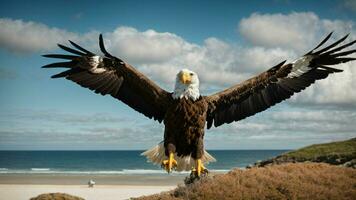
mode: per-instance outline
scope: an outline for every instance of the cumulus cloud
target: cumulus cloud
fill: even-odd
[[[316,35],[315,35],[318,31],[319,22],[319,18],[313,13],[292,13],[288,15],[280,14],[261,14],[255,13],[248,17],[249,18],[244,18],[240,21],[239,28],[240,33],[249,41],[256,45],[271,47],[284,47],[296,49],[305,49],[310,42],[314,42]]]
[[[243,18],[240,23],[238,28],[240,32],[247,40],[255,45],[270,47],[283,47],[292,49],[297,51],[302,52],[311,47],[324,35],[332,31],[335,31],[334,36],[339,37],[347,33],[354,32],[354,23],[351,21],[320,19],[315,13],[309,12],[305,12],[297,13],[295,12],[287,15],[283,14],[263,14],[255,13],[247,18]]]
[[[348,64],[341,64],[336,67],[344,70],[343,73],[334,74],[330,75],[327,79],[319,81],[314,85],[299,94],[295,95],[290,101],[293,105],[310,106],[327,105],[331,107],[337,106],[340,110],[341,107],[350,108],[355,108],[356,100],[356,95],[354,89],[356,86],[356,70],[354,66],[352,66],[355,62]]]
[[[16,53],[25,53],[42,51],[55,49],[57,43],[66,43],[68,39],[75,40],[84,41],[82,42],[91,40],[94,33],[89,33],[82,35],[65,30],[53,27],[49,27],[46,25],[41,23],[30,21],[17,20],[6,18],[0,18],[0,47]]]
[[[111,33],[107,33],[105,36],[108,41],[108,47],[112,49],[114,54],[119,55],[123,58],[131,61],[137,64],[158,63],[166,61],[180,54],[184,49],[189,48],[189,43],[185,42],[182,38],[174,34],[166,32],[163,33],[157,32],[154,30],[149,30],[141,32],[134,28],[130,27],[119,27]]]

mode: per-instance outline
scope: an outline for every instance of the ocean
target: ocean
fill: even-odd
[[[167,173],[159,167],[147,162],[145,157],[139,155],[144,151],[133,150],[129,151],[119,150],[121,151],[0,151],[0,174],[139,174],[145,175]],[[217,159],[217,162],[211,163],[206,167],[211,171],[226,172],[236,167],[243,168],[250,164],[252,164],[259,160],[269,159],[289,150],[209,150],[209,153]]]

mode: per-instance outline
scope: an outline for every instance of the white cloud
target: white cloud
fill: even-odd
[[[41,23],[30,21],[17,20],[6,18],[0,18],[0,47],[16,53],[26,53],[42,51],[47,50],[51,50],[55,49],[57,43],[66,43],[68,39],[80,41],[90,41],[94,33],[88,33],[84,35],[81,35],[61,29],[53,27],[49,27],[46,25]]]
[[[278,14],[261,14],[255,13],[248,17],[242,19],[239,25],[239,30],[242,35],[248,40],[254,44],[257,45],[269,47],[284,47],[296,49],[305,49],[310,42],[314,41],[316,32],[317,33],[319,18],[315,14],[310,12],[311,13],[292,13],[288,15]]]
[[[356,75],[355,62],[347,64],[341,64],[336,67],[344,70],[344,72],[330,75],[328,78],[320,81],[317,81],[316,84],[308,88],[304,91],[296,95],[292,98],[291,103],[298,105],[300,104],[304,106],[307,105],[318,105],[323,104],[333,106],[355,106],[356,102],[356,93],[354,92],[356,87]]]
[[[255,13],[248,17],[242,19],[239,25],[239,31],[246,39],[255,45],[269,47],[283,47],[295,50],[298,52],[303,53],[309,48],[313,47],[320,39],[324,35],[332,31],[335,31],[335,36],[339,37],[354,31],[353,27],[354,25],[352,21],[331,20],[325,19],[321,19],[315,14],[311,12],[294,12],[288,15],[282,14],[263,14]]]
[[[183,39],[176,35],[168,32],[162,33],[157,32],[153,30],[149,30],[141,32],[131,27],[119,27],[111,33],[105,35],[108,41],[108,47],[112,49],[115,55],[120,55],[124,59],[126,59],[138,64],[157,63],[163,62],[169,60],[173,57],[178,56],[184,49],[189,48],[189,43],[185,42]]]

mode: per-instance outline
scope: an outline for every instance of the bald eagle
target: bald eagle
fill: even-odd
[[[161,165],[168,172],[174,170],[181,171],[186,170],[198,177],[208,172],[204,165],[215,160],[210,154],[205,151],[203,142],[205,125],[209,130],[212,126],[218,127],[223,124],[241,120],[264,110],[284,100],[301,91],[312,84],[317,80],[324,79],[330,74],[343,71],[329,66],[351,61],[356,59],[346,56],[356,52],[356,50],[343,50],[354,44],[356,40],[345,44],[340,44],[346,39],[348,35],[325,47],[321,48],[333,34],[331,32],[318,46],[293,62],[288,63],[284,61],[262,73],[243,82],[209,96],[201,96],[199,89],[199,81],[198,74],[187,69],[183,69],[177,73],[174,91],[168,92],[161,88],[143,74],[121,59],[113,56],[105,49],[102,35],[99,36],[99,46],[104,56],[96,55],[73,42],[69,41],[74,48],[71,48],[58,44],[60,48],[73,55],[52,54],[42,55],[45,57],[69,60],[65,62],[59,62],[46,65],[42,68],[68,68],[67,70],[52,76],[52,78],[65,78],[102,95],[110,95],[151,119],[157,120],[159,123],[163,122],[165,126],[163,142],[143,153],[150,162]]]

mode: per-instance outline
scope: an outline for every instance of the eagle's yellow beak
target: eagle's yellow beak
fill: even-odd
[[[180,75],[180,81],[184,84],[190,84],[191,82],[191,78],[192,80],[190,73],[186,72],[182,72]]]

